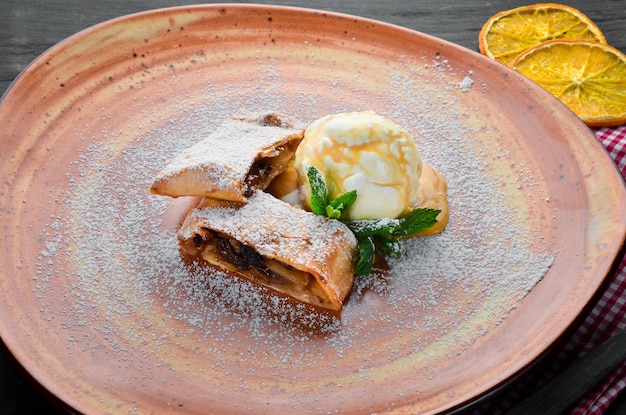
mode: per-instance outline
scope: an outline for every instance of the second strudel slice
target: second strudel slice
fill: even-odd
[[[353,271],[357,257],[357,241],[351,231],[340,221],[328,219],[294,207],[258,189],[250,195],[246,204],[240,204],[207,198],[186,217],[178,233],[182,250],[189,255],[295,298],[303,302],[327,309],[340,310],[344,300],[350,292],[354,279]]]

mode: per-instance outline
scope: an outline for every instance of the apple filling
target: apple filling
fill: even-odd
[[[219,268],[226,269],[254,282],[291,296],[304,302],[324,308],[329,308],[330,301],[327,294],[317,279],[311,273],[297,269],[276,259],[263,256],[253,248],[227,235],[204,228],[201,228],[202,233],[196,233],[193,238],[181,242],[184,251],[193,256],[199,256],[206,262]]]

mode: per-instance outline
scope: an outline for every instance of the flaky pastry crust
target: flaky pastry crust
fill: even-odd
[[[242,204],[207,198],[186,217],[179,231],[178,235],[183,251],[192,256],[288,295],[306,303],[332,310],[340,310],[344,300],[350,292],[354,279],[353,271],[357,257],[357,241],[351,231],[340,221],[331,220],[294,207],[264,192],[258,190],[249,195],[247,204]]]
[[[235,116],[221,124],[213,133],[196,144],[182,152],[157,175],[150,188],[151,193],[174,197],[185,196],[209,197],[245,203],[249,195],[256,189],[264,190],[277,175],[284,171],[294,156],[295,151],[303,136],[303,128],[297,120],[288,116],[271,112],[266,113]]]

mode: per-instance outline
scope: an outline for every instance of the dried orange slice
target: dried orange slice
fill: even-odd
[[[588,41],[574,40],[552,40],[540,44],[519,55],[510,63],[510,67],[533,80],[558,98],[588,125],[593,127],[622,125],[626,123],[626,55],[611,46]]]
[[[577,9],[569,6],[552,3],[541,3],[528,6],[524,6],[500,12],[489,18],[482,28],[479,35],[479,49],[481,53],[505,64],[530,47],[548,40],[557,39],[584,39],[606,44],[606,39],[598,27],[590,19]]]

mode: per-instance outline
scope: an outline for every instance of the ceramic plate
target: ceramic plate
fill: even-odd
[[[466,406],[511,380],[539,357],[569,328],[603,282],[625,237],[626,198],[622,178],[591,132],[557,101],[535,85],[501,65],[463,48],[405,29],[357,17],[290,8],[222,5],[159,10],[124,17],[87,29],[53,47],[24,70],[4,96],[0,106],[2,242],[0,260],[0,334],[8,352],[50,396],[72,411],[88,414],[177,412],[186,414],[287,412],[292,413],[435,413]],[[451,219],[442,235],[405,242],[401,259],[390,259],[390,268],[358,280],[340,315],[309,309],[225,274],[182,262],[174,233],[192,201],[148,195],[151,179],[176,153],[207,135],[231,114],[244,110],[277,110],[309,122],[329,113],[365,109],[377,111],[409,129],[425,160],[448,179]]]

